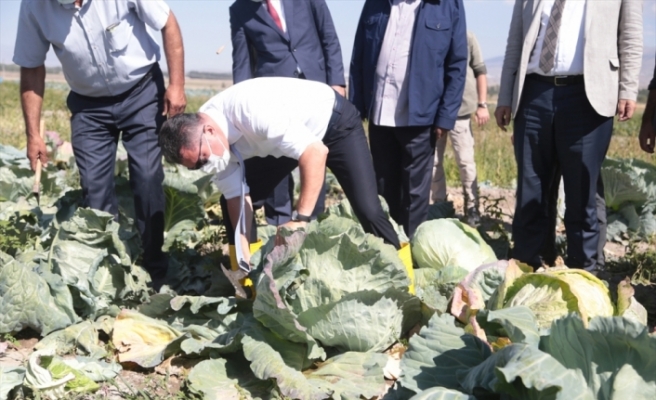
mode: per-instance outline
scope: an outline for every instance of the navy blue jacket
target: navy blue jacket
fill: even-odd
[[[282,0],[287,32],[283,33],[277,26],[262,3],[249,0],[237,0],[230,6],[230,19],[233,49],[233,76],[234,84],[255,77],[275,76],[290,77],[298,76],[297,67],[298,65],[307,79],[324,82],[330,85],[345,85],[344,71],[340,46],[330,13],[324,0]]]
[[[407,80],[409,100],[409,126],[430,126],[450,129],[454,127],[462,100],[466,76],[468,45],[467,47],[465,12],[462,0],[421,0],[415,24],[408,68]],[[390,0],[366,0],[357,30],[354,44],[350,70],[349,96],[364,118],[368,118],[373,100],[376,68],[391,9]]]

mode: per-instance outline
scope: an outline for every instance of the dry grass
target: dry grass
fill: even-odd
[[[484,128],[474,127],[474,133],[476,144],[476,160],[480,182],[489,182],[493,185],[503,187],[513,187],[516,179],[516,167],[510,137],[512,133],[501,131],[491,120]],[[24,124],[20,104],[18,82],[0,82],[0,143],[22,148],[25,146]],[[65,84],[58,82],[47,83],[47,88],[44,101],[43,112],[47,130],[58,132],[65,141],[70,138],[69,112],[66,106],[67,89]],[[615,124],[614,134],[608,154],[609,157],[622,158],[637,158],[653,163],[653,157],[640,150],[637,138],[643,107],[639,107],[638,113],[628,122]],[[188,97],[187,111],[196,111],[217,89],[208,86],[206,90],[198,88],[192,90]],[[459,186],[459,174],[451,147],[447,146],[445,157],[445,170],[449,186]],[[490,111],[494,111],[493,106]]]

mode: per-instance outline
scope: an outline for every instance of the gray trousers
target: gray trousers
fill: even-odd
[[[164,280],[167,269],[167,260],[162,250],[164,226],[165,199],[162,185],[164,177],[161,152],[158,143],[158,132],[165,118],[162,114],[165,88],[162,72],[155,63],[149,74],[131,89],[120,95],[109,97],[90,97],[71,92],[66,100],[71,113],[72,144],[76,163],[79,169],[83,196],[83,206],[108,212],[118,218],[118,203],[115,191],[114,167],[117,147],[120,134],[128,155],[130,186],[133,193],[137,227],[143,243],[143,266],[149,272],[154,283]]]
[[[479,197],[478,190],[476,165],[474,155],[474,146],[475,142],[471,129],[471,118],[458,119],[453,129],[436,141],[436,146],[435,157],[432,176],[430,200],[433,202],[446,200],[447,194],[447,188],[443,162],[447,141],[447,137],[451,140],[455,156],[455,159],[459,169],[465,202],[465,211],[475,207],[478,212],[478,201]]]

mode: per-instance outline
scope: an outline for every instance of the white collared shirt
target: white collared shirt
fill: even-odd
[[[331,87],[323,83],[293,78],[277,77],[261,77],[247,80],[239,83],[214,96],[201,107],[199,112],[209,115],[227,136],[228,142],[246,159],[254,157],[288,157],[298,160],[309,145],[322,140],[326,132],[332,114],[335,101],[335,92]],[[223,195],[228,199],[241,196],[241,170],[236,157],[232,156],[228,168],[214,176],[213,180]]]
[[[375,125],[384,126],[407,126],[409,118],[408,112],[409,110],[406,77],[417,10],[422,1],[418,0],[390,0],[392,6],[376,68],[375,77],[374,96],[370,119]]]
[[[563,75],[579,75],[583,74],[584,47],[585,40],[585,18],[586,0],[567,0],[564,7],[563,14],[559,31],[553,70],[545,74],[539,67],[539,62],[548,23],[555,0],[544,0],[541,18],[541,24],[535,46],[531,54],[527,68],[527,74],[533,73],[550,76]]]
[[[22,67],[33,68],[43,65],[47,53],[51,45],[62,66],[63,72],[67,82],[73,91],[79,94],[94,97],[119,95],[133,87],[160,58],[159,46],[147,31],[146,24],[155,30],[161,30],[168,20],[170,9],[163,0],[144,0],[84,1],[79,9],[73,4],[61,4],[56,0],[22,0],[13,62]]]
[[[271,3],[273,7],[278,14],[281,21],[282,29],[282,30],[285,34],[287,31],[286,22],[283,5],[281,0],[270,0]],[[264,8],[269,12],[267,4],[267,2],[263,0],[252,0],[256,2],[261,2]]]

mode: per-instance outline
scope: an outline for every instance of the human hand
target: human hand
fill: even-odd
[[[276,235],[275,240],[275,246],[277,246],[285,244],[285,236],[282,234],[286,231],[292,232],[301,229],[305,229],[307,226],[307,222],[299,221],[293,221],[293,220],[279,226],[278,226]]]
[[[169,85],[165,93],[164,98],[164,109],[162,115],[167,115],[171,117],[184,112],[186,107],[186,96],[184,91],[184,87],[180,85]]]
[[[646,152],[652,154],[654,153],[656,138],[656,128],[651,121],[647,120],[643,120],[640,131],[639,136],[639,141],[641,149]]]
[[[629,120],[633,115],[636,108],[636,102],[632,100],[620,99],[618,102],[617,109],[618,121],[623,122]]]
[[[485,107],[478,107],[474,115],[474,118],[480,127],[484,125],[489,121],[489,117],[490,118],[488,109]]]
[[[48,162],[47,149],[44,140],[39,136],[28,136],[27,141],[27,156],[30,162],[31,169],[36,172],[37,168],[37,160],[40,160],[42,165],[44,165]]]
[[[344,87],[338,85],[334,85],[332,86],[331,86],[335,91],[343,97],[345,97],[346,96],[345,89]]]
[[[494,114],[498,126],[505,132],[507,131],[506,126],[510,123],[511,117],[511,108],[508,106],[497,106]]]
[[[436,137],[436,140],[439,140],[449,132],[449,129],[447,129],[438,127],[433,129],[435,130],[433,131]]]

